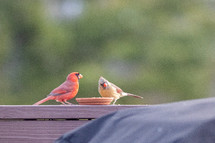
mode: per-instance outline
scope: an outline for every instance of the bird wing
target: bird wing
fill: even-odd
[[[70,92],[72,91],[61,89],[57,89],[59,90],[53,91],[47,96],[57,96],[65,94]]]
[[[123,90],[114,84],[112,83],[110,84],[116,89],[117,93],[119,93],[123,92]]]
[[[65,82],[63,83],[58,87],[51,91],[51,93],[47,96],[57,96],[65,94],[70,92],[74,90],[75,87],[74,87],[73,83],[68,84],[68,83]]]

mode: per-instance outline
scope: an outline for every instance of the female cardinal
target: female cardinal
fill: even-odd
[[[98,84],[99,84],[98,89],[99,92],[102,97],[113,97],[114,99],[113,105],[114,104],[115,104],[116,101],[120,98],[126,96],[130,96],[138,98],[144,98],[140,96],[139,96],[129,93],[123,92],[123,90],[119,88],[119,87],[105,79],[106,78],[100,77]]]
[[[59,86],[50,92],[50,94],[45,98],[41,100],[34,104],[34,105],[38,105],[43,103],[49,100],[56,100],[57,102],[61,102],[63,104],[67,103],[68,104],[72,104],[66,100],[69,100],[75,97],[78,92],[79,88],[79,78],[80,80],[83,76],[77,72],[73,72],[71,73],[67,76],[65,83],[64,81],[60,86]]]

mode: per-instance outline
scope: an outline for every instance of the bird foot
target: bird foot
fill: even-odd
[[[67,101],[63,101],[66,103],[68,104],[66,105],[73,105],[73,104]]]

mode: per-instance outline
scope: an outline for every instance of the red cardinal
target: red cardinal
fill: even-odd
[[[61,102],[63,104],[67,103],[68,104],[72,104],[66,100],[69,100],[75,97],[78,92],[79,88],[79,78],[80,80],[83,76],[77,72],[73,72],[71,73],[67,76],[67,77],[66,81],[59,86],[53,90],[51,92],[47,97],[41,100],[34,104],[34,105],[38,105],[43,103],[49,100],[56,100],[57,102]]]
[[[120,98],[126,96],[130,96],[138,98],[144,98],[140,96],[139,96],[129,93],[124,92],[124,91],[114,84],[105,79],[106,78],[100,77],[98,84],[99,84],[98,89],[99,92],[102,97],[113,97],[114,99],[113,105],[114,104],[115,104],[116,101]]]

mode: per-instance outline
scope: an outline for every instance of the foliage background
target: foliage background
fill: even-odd
[[[153,104],[208,97],[214,96],[215,78],[214,72],[215,16],[215,1],[211,0],[159,0],[155,1],[141,0],[93,0],[89,1],[79,0],[40,0],[36,1],[30,0],[9,0],[0,2],[0,104],[7,105],[31,104],[43,98],[53,89],[63,82],[68,74],[73,71],[78,71],[84,75],[84,78],[80,80],[80,89],[77,97],[84,97],[99,96],[97,89],[99,76],[103,76],[123,89],[128,92],[143,96],[144,100],[140,101],[129,97],[125,97],[119,100],[117,104]],[[58,104],[51,100],[45,104]],[[77,103],[73,98],[72,102]]]

